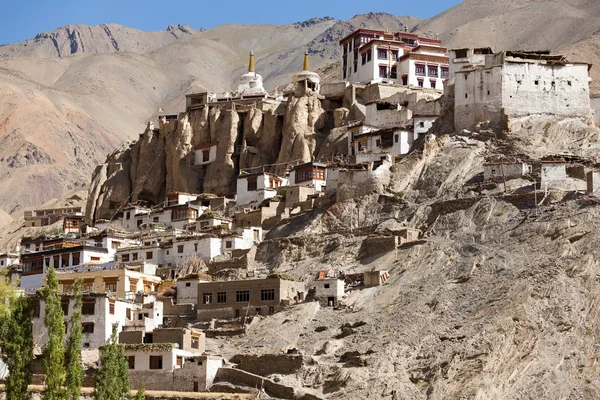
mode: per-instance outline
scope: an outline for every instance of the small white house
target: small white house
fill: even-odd
[[[175,240],[170,248],[165,248],[164,261],[167,265],[180,265],[194,255],[205,261],[209,261],[221,254],[222,238],[205,234],[204,236],[192,236],[183,238],[179,238]]]
[[[120,300],[110,297],[105,294],[91,294],[83,296],[82,315],[82,325],[83,329],[82,348],[89,348],[96,349],[106,344],[112,333],[112,328],[113,324],[117,324],[117,331],[120,331],[127,322],[133,319],[134,312],[142,307],[129,301]],[[45,308],[45,302],[41,299],[35,299],[32,321],[33,325],[33,337],[35,345],[41,347],[47,342],[48,338],[47,330],[44,324]],[[72,315],[75,301],[73,296],[62,296],[62,306],[66,321]],[[67,326],[67,336],[68,334],[68,324]]]
[[[217,143],[211,143],[209,144],[201,145],[194,147],[194,165],[200,166],[201,165],[206,165],[211,163],[215,161],[217,156]]]
[[[334,278],[325,278],[323,279],[316,280],[312,286],[315,291],[315,296],[320,302],[325,304],[329,306],[333,306],[337,305],[338,301],[342,299],[345,293],[344,286],[344,281],[340,279]]]
[[[414,140],[418,139],[419,136],[426,134],[430,130],[434,123],[440,116],[434,115],[414,115],[413,118],[414,136]]]
[[[287,179],[280,177],[276,175],[264,172],[253,173],[252,174],[244,173],[237,177],[237,189],[236,206],[251,206],[254,208],[261,204],[266,199],[274,197],[277,195],[277,188],[288,185]]]
[[[219,216],[209,215],[204,216],[204,214],[197,218],[195,230],[200,231],[205,228],[210,227],[226,227],[230,229],[232,228],[232,220],[229,218]]]
[[[178,279],[176,283],[177,291],[176,304],[198,304],[198,283],[203,282],[208,282],[208,280],[202,278],[196,275],[191,276]]]
[[[553,182],[557,182],[565,180],[567,178],[566,169],[566,162],[562,161],[543,161],[541,164],[541,169],[540,173],[541,179],[541,183],[542,187],[547,186]]]
[[[133,232],[138,231],[140,225],[146,222],[151,209],[137,205],[133,205],[124,209],[123,217],[122,222],[122,227],[125,231],[129,232]]]
[[[167,201],[166,206],[169,207],[173,206],[180,205],[188,204],[197,200],[198,196],[199,195],[186,193],[178,192],[172,192],[167,194]]]
[[[484,164],[484,181],[511,179],[519,178],[531,172],[531,166],[526,163],[517,161],[507,161],[505,162],[500,161],[496,162],[489,162]]]
[[[348,138],[351,150],[351,154],[372,153],[387,153],[395,155],[407,154],[410,150],[414,142],[419,137],[415,134],[412,126],[399,126],[399,127],[381,130],[376,130],[364,133],[359,132],[349,135]]]
[[[12,265],[20,263],[19,262],[19,256],[18,254],[8,253],[2,253],[4,254],[0,254],[0,270],[4,269]]]
[[[250,228],[238,229],[238,234],[229,236],[223,238],[222,245],[222,253],[229,252],[235,250],[244,250],[252,248],[256,244],[260,243],[262,239],[263,232],[261,227],[252,227]]]
[[[292,167],[290,174],[290,186],[298,186],[313,187],[318,192],[324,192],[326,188],[326,181],[327,165],[325,164],[312,161]]]

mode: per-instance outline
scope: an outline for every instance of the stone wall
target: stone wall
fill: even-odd
[[[302,368],[303,362],[303,356],[299,355],[275,354],[254,355],[250,354],[246,355],[236,355],[230,359],[231,363],[237,364],[237,368],[255,374],[263,376],[268,376],[274,374],[293,374],[297,372]]]
[[[230,368],[220,368],[217,373],[215,383],[224,382],[246,386],[252,388],[259,388],[263,387],[266,393],[271,396],[282,399],[296,399],[296,393],[294,388],[279,384],[261,376],[250,373],[242,370]]]
[[[382,236],[378,237],[369,237],[363,240],[361,247],[359,251],[359,257],[360,259],[368,257],[378,256],[386,253],[395,250],[397,245],[397,238],[393,236]]]

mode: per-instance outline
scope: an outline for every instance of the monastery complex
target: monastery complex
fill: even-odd
[[[74,207],[26,212],[26,225],[40,227],[63,223],[60,235],[23,238],[15,251],[0,255],[0,265],[35,303],[34,321],[36,344],[40,349],[47,337],[43,323],[44,303],[36,294],[51,267],[57,271],[66,317],[73,311],[73,284],[82,279],[85,294],[83,310],[83,348],[95,355],[109,338],[112,324],[118,325],[120,343],[125,345],[132,385],[145,384],[147,389],[206,392],[213,384],[234,379],[218,353],[205,351],[210,337],[243,334],[253,318],[267,318],[306,302],[317,301],[321,307],[340,308],[349,290],[384,285],[390,278],[389,271],[377,270],[351,275],[333,267],[299,279],[272,273],[255,259],[258,246],[282,223],[335,203],[345,204],[386,184],[395,164],[447,129],[466,135],[473,131],[509,132],[527,116],[538,115],[590,117],[589,66],[548,52],[504,51],[496,54],[489,48],[446,49],[441,41],[403,31],[391,32],[361,28],[340,40],[340,81],[323,83],[318,73],[310,70],[310,50],[305,51],[302,70],[293,75],[288,86],[268,93],[250,50],[247,70],[233,89],[219,93],[203,92],[186,94],[186,112],[160,115],[127,151],[139,151],[150,159],[144,167],[140,155],[131,156],[131,169],[121,173],[122,164],[106,164],[97,168],[86,210]],[[543,189],[567,178],[570,160],[553,158],[532,160],[499,158],[487,160],[482,182],[504,181],[539,173]],[[420,229],[408,225],[369,240],[370,246],[396,251],[424,239]],[[598,171],[579,171],[592,194],[600,185]],[[127,183],[127,194],[108,186],[110,180]],[[359,229],[360,216],[344,230]]]

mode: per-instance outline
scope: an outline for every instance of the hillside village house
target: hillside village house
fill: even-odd
[[[270,315],[287,305],[304,300],[305,294],[305,283],[292,281],[279,278],[249,280],[208,282],[199,282],[197,286],[198,294],[198,319],[204,321],[215,318],[222,319],[243,317],[247,315]]]
[[[134,299],[137,293],[149,293],[157,291],[162,279],[155,275],[156,267],[146,272],[132,270],[125,268],[119,268],[117,269],[110,269],[72,270],[68,272],[57,270],[57,277],[62,294],[72,294],[75,281],[79,279],[83,279],[83,287],[84,293],[107,293],[120,299]]]
[[[26,227],[38,227],[50,225],[62,219],[66,216],[83,216],[82,209],[81,207],[60,207],[62,208],[42,209],[24,212],[25,224]]]
[[[262,172],[256,173],[242,173],[237,178],[237,184],[236,207],[244,207],[255,208],[259,205],[266,199],[272,198],[277,195],[277,188],[287,185],[287,179],[278,176],[270,173]]]
[[[317,300],[324,305],[332,307],[337,305],[338,301],[342,299],[345,293],[345,284],[343,280],[336,278],[326,278],[318,279],[313,282],[312,286],[314,291],[314,295]]]
[[[8,267],[12,265],[15,265],[19,263],[19,256],[18,254],[8,253],[2,253],[4,254],[0,254],[0,270],[6,269]]]
[[[232,219],[230,218],[220,216],[208,213],[205,213],[196,219],[194,230],[200,231],[206,228],[213,227],[224,227],[230,229],[232,228]]]
[[[441,46],[441,41],[420,36],[407,32],[396,32],[390,33],[381,30],[359,29],[340,40],[341,52],[341,79],[348,82],[361,83],[387,82],[407,86],[423,87],[444,90],[443,84],[449,73],[449,63],[445,48]]]
[[[83,265],[105,268],[111,267],[117,249],[121,246],[132,243],[135,241],[119,234],[104,233],[87,239],[67,239],[63,238],[47,239],[23,239],[21,243],[21,261],[23,268],[21,279],[21,288],[28,293],[33,293],[43,285],[46,270],[51,266],[58,270],[76,269]]]
[[[141,308],[141,306],[130,301],[121,300],[106,294],[88,294],[83,297],[82,314],[82,322],[83,330],[82,347],[96,349],[106,344],[112,333],[112,325],[116,323],[120,331],[127,321],[132,318],[135,310]],[[37,346],[42,346],[48,341],[47,330],[44,324],[45,308],[45,304],[43,300],[39,298],[33,298],[34,310],[32,318],[34,337],[34,341]],[[62,297],[62,307],[67,320],[71,316],[74,306],[74,297],[66,295]],[[69,328],[67,324],[67,332]]]
[[[484,164],[484,181],[501,181],[504,179],[513,179],[523,177],[523,176],[532,172],[532,166],[526,163],[518,160],[507,160],[505,161],[489,161]]]
[[[510,119],[538,114],[564,116],[590,116],[589,65],[585,63],[575,63],[567,61],[562,55],[553,55],[547,52],[506,51],[495,54],[485,54],[485,64],[472,66],[468,64],[456,72],[455,83],[455,102],[454,115],[455,129],[460,132],[464,129],[472,130],[480,123],[484,123],[493,129],[510,129]]]
[[[324,192],[326,183],[326,171],[327,165],[319,162],[312,161],[306,163],[300,164],[292,167],[290,173],[290,186],[301,186],[314,188],[318,192]]]
[[[215,161],[217,156],[217,143],[209,143],[209,144],[194,146],[194,165],[199,166],[206,165],[211,163]]]
[[[176,304],[198,304],[198,284],[202,282],[209,282],[206,276],[198,275],[191,275],[189,276],[177,279],[176,286],[177,290]]]
[[[456,75],[456,72],[464,67],[473,66],[481,66],[485,65],[486,55],[494,54],[491,48],[487,47],[475,48],[471,49],[467,48],[453,49],[449,50],[449,58],[450,66],[448,82],[454,83]]]

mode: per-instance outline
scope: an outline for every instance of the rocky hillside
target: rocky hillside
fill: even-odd
[[[43,32],[21,43],[0,46],[0,57],[10,57],[32,55],[43,58],[64,57],[79,53],[147,52],[163,47],[176,41],[193,35],[198,32],[186,25],[169,26],[166,31],[145,32],[115,24],[103,24],[95,26],[77,25],[68,25],[57,29],[51,32]]]
[[[600,290],[597,283],[598,236],[594,221],[598,216],[598,201],[583,195],[584,181],[572,178],[563,190],[552,189],[547,197],[539,190],[536,208],[533,182],[522,179],[508,180],[506,194],[501,183],[479,187],[485,158],[497,153],[535,158],[552,151],[576,152],[588,157],[598,152],[598,129],[576,120],[552,121],[547,134],[532,135],[527,128],[495,139],[476,134],[468,137],[444,136],[424,144],[422,149],[394,165],[392,178],[384,188],[343,203],[335,203],[299,216],[271,231],[256,253],[256,262],[278,272],[313,281],[319,271],[350,274],[376,269],[389,271],[392,279],[381,287],[352,289],[339,309],[315,307],[309,303],[270,318],[254,320],[244,337],[211,341],[212,350],[224,355],[239,368],[262,375],[301,392],[330,399],[500,399],[598,398],[596,357],[600,323],[598,313]],[[275,362],[270,365],[243,363],[244,355],[281,354],[281,349],[295,348],[304,356],[302,365],[291,371],[278,369]],[[400,226],[418,227],[423,233],[421,240],[393,251],[374,244],[373,238],[381,238]],[[532,119],[532,127],[541,122]]]
[[[24,208],[37,205],[78,188],[87,187],[93,167],[103,162],[107,154],[125,142],[137,138],[148,120],[156,118],[160,107],[167,112],[179,112],[184,110],[184,94],[202,90],[219,91],[230,90],[246,67],[249,49],[255,50],[258,71],[263,75],[269,88],[289,83],[291,74],[301,69],[303,48],[315,46],[311,62],[313,69],[330,64],[335,56],[336,40],[358,26],[403,28],[405,23],[411,27],[421,21],[408,17],[397,17],[386,14],[358,15],[346,23],[328,18],[317,18],[284,26],[262,25],[224,25],[199,33],[185,26],[170,27],[167,31],[147,33],[115,25],[87,27],[81,26],[68,26],[19,44],[0,47],[0,193],[0,209],[9,214],[21,212]]]

